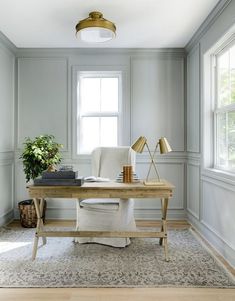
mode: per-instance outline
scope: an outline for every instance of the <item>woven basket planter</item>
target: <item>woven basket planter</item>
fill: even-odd
[[[37,225],[37,218],[36,211],[33,200],[31,199],[27,200],[25,200],[18,203],[18,205],[20,213],[20,220],[22,227],[27,228],[35,228]],[[45,202],[44,200],[43,217],[43,222],[45,222],[46,200]]]

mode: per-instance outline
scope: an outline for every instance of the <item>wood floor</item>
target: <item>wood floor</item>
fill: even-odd
[[[24,289],[2,288],[0,291],[0,301],[37,301],[41,300],[46,301],[102,301],[158,301],[158,300],[165,301],[235,301],[235,289],[219,289],[197,288],[47,288],[35,288]],[[185,221],[168,221],[168,228],[179,229],[188,228],[191,226]],[[69,221],[56,221],[50,220],[45,224],[52,226],[73,226],[75,222]],[[159,222],[143,221],[139,221],[136,225],[149,227],[159,226]],[[223,261],[223,262],[231,272],[235,274],[234,270],[215,252],[214,253],[218,259]],[[15,221],[8,225],[10,227],[19,227],[19,221]]]

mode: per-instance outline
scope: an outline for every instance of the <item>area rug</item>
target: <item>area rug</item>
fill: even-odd
[[[0,287],[166,287],[235,287],[235,281],[231,274],[215,259],[191,230],[169,230],[169,250],[170,262],[165,262],[163,249],[158,243],[158,239],[146,238],[134,238],[129,246],[125,248],[114,248],[97,244],[74,244],[71,238],[48,238],[47,245],[39,248],[36,260],[31,262],[32,243],[34,235],[34,229],[2,229],[0,231]]]

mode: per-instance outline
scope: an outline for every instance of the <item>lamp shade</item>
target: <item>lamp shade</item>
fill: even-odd
[[[140,136],[133,144],[131,147],[134,151],[138,153],[142,153],[145,145],[146,145],[147,140],[146,137],[142,136]]]
[[[159,140],[160,153],[163,154],[167,153],[172,151],[171,147],[166,138],[165,137],[161,137]]]
[[[116,33],[116,26],[112,22],[105,19],[103,17],[102,13],[98,12],[90,12],[89,17],[83,20],[79,21],[79,22],[76,26],[76,33],[79,38],[83,41],[87,42],[96,43],[105,42],[114,38]]]

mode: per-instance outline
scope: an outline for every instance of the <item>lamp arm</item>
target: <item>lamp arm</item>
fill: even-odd
[[[147,182],[149,177],[149,176],[152,165],[153,165],[154,168],[158,178],[158,181],[160,181],[160,177],[157,169],[156,164],[154,160],[154,156],[157,150],[158,144],[160,143],[157,143],[157,144],[154,151],[153,155],[152,155],[148,145],[146,142],[146,146],[148,150],[151,160],[151,161],[147,175],[146,180]]]

